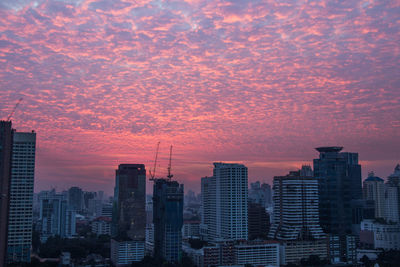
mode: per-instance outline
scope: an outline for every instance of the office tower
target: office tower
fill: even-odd
[[[275,176],[273,185],[274,195],[274,217],[270,232],[269,237],[273,239],[284,240],[303,240],[322,239],[327,238],[319,224],[318,187],[318,180],[312,176],[312,172],[310,166],[303,166],[301,170],[297,171],[291,171],[287,176]]]
[[[397,201],[398,199],[397,206],[398,207],[397,212],[395,212],[393,209],[393,205],[392,208],[390,210],[391,215],[387,215],[397,217],[400,219],[400,164],[397,164],[394,170],[394,173],[389,176],[387,184],[391,187],[395,187],[397,192]],[[393,189],[389,190],[392,191],[393,191]],[[397,213],[398,214],[393,214],[396,213]]]
[[[144,257],[145,237],[146,220],[145,205],[146,181],[146,170],[144,164],[121,164],[116,171],[116,182],[114,192],[114,206],[112,222],[113,222],[112,233],[113,238],[111,242],[111,260],[115,266],[122,266],[130,264],[135,261],[139,261]]]
[[[319,158],[313,160],[314,166],[314,176],[319,180],[319,207],[320,223],[323,230],[333,236],[337,236],[339,240],[339,249],[340,259],[330,257],[334,261],[340,260],[348,262],[352,260],[348,254],[348,243],[354,239],[348,236],[352,233],[353,210],[353,200],[362,199],[361,172],[361,167],[358,163],[358,153],[341,152],[342,147],[320,147],[315,149],[320,153]],[[332,237],[331,240],[336,240],[336,237]]]
[[[380,178],[375,176],[373,172],[368,173],[368,178],[365,179],[363,183],[363,195],[364,199],[369,200],[373,200],[374,202],[375,214],[375,218],[384,218],[385,216],[385,187],[384,180]]]
[[[265,183],[261,184],[259,183],[261,182],[257,181],[253,183],[251,183],[249,193],[249,199],[254,203],[258,203],[262,205],[264,207],[269,207],[272,203],[272,192],[271,187],[270,185]]]
[[[5,263],[5,259],[7,243],[7,230],[9,202],[9,192],[11,172],[11,163],[12,141],[12,126],[10,121],[0,121],[0,266],[3,266]]]
[[[210,240],[224,239],[227,240],[247,240],[248,236],[248,189],[247,185],[248,177],[247,167],[241,164],[218,163],[214,163],[213,177],[207,177],[202,179],[202,206],[203,216],[201,230],[202,234],[206,233],[205,239]]]
[[[183,214],[183,209],[184,191],[183,184],[179,184],[178,182],[165,179],[157,179],[154,181],[153,192],[153,212],[154,234],[154,255],[169,262],[180,262],[182,257],[182,236]]]
[[[78,187],[71,187],[68,191],[68,200],[69,206],[77,212],[82,212],[84,206],[84,202],[83,193],[82,189]]]
[[[41,235],[40,237],[42,242],[46,242],[49,237],[57,235],[64,238],[70,238],[76,235],[76,226],[75,211],[69,208],[67,201],[62,194],[57,194],[54,189],[51,191],[44,191],[39,194],[40,210],[39,220],[41,228]]]
[[[15,132],[13,134],[12,161],[11,166],[10,198],[8,232],[7,262],[30,262],[30,251],[32,240],[32,214],[35,159],[36,133],[32,131],[31,133]]]
[[[253,240],[257,238],[266,239],[269,231],[270,226],[270,222],[269,215],[261,204],[257,203],[249,202],[248,205],[248,235],[250,240]]]
[[[392,184],[385,184],[385,220],[388,222],[398,223],[399,221],[399,210],[398,203],[399,205],[398,194],[398,188],[395,186],[390,185]]]

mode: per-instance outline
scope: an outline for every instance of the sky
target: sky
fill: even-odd
[[[152,169],[157,143],[161,141],[156,176],[166,176],[170,144],[173,145],[172,168],[174,179],[185,184],[185,190],[199,191],[201,177],[212,175],[213,161],[244,163],[249,169],[249,181],[271,182],[274,175],[283,175],[313,161],[318,155],[314,148],[320,146],[343,146],[345,152],[359,152],[363,178],[371,171],[385,179],[400,161],[400,1],[369,1],[245,0],[238,1],[204,0],[149,1],[105,0],[1,0],[0,5],[0,117],[5,120],[20,97],[24,98],[12,118],[14,128],[20,131],[37,131],[35,191],[53,188],[61,190],[77,185],[87,190],[103,190],[111,195],[114,184],[116,167],[122,163],[144,163],[147,169]]]

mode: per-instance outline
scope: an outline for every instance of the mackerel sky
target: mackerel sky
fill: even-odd
[[[212,161],[240,162],[249,167],[249,180],[271,181],[274,175],[283,175],[313,161],[318,155],[314,147],[331,145],[344,146],[344,151],[359,153],[364,179],[370,170],[385,179],[400,160],[400,1],[324,1],[289,0],[285,1],[259,0],[227,1],[216,0],[138,1],[108,0],[45,1],[1,0],[0,5],[0,112],[2,120],[6,118],[19,98],[23,100],[12,119],[14,128],[20,131],[36,130],[38,136],[35,191],[57,187],[58,191],[76,184],[88,190],[104,190],[111,194],[114,184],[114,171],[119,163],[143,163],[152,168],[157,141],[161,141],[157,176],[165,176],[170,143],[174,146],[172,170],[177,180],[184,183],[186,189],[199,190],[200,177],[212,174]]]

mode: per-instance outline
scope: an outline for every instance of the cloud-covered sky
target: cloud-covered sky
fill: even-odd
[[[229,1],[215,0],[138,1],[116,0],[36,0],[2,0],[0,4],[0,115],[5,119],[19,98],[24,98],[13,118],[13,127],[22,131],[34,129],[38,135],[35,191],[57,186],[60,190],[77,184],[86,189],[113,191],[114,171],[119,163],[145,163],[148,169],[152,166],[157,142],[161,141],[158,175],[166,175],[169,144],[173,144],[173,172],[177,180],[184,183],[187,189],[199,189],[199,178],[211,174],[213,161],[241,162],[249,166],[249,180],[270,181],[274,175],[283,175],[317,157],[316,146],[342,145],[345,151],[358,152],[363,168],[363,176],[373,169],[378,176],[386,177],[400,160],[400,2],[396,1],[258,0]]]

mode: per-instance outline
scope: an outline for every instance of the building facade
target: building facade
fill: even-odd
[[[10,121],[0,121],[0,266],[4,265],[6,256],[7,245],[8,223],[9,197],[11,170],[12,141],[12,125]]]
[[[9,203],[8,237],[7,252],[7,263],[18,262],[30,262],[30,250],[32,242],[32,216],[34,179],[35,165],[36,139],[36,133],[32,132],[28,133],[20,132],[13,132],[13,139],[11,169],[10,196]]]
[[[374,204],[375,218],[384,218],[385,216],[385,187],[384,180],[380,178],[375,176],[373,172],[368,173],[368,177],[364,180],[363,185],[363,195],[364,199],[369,200],[373,200]]]
[[[154,235],[154,257],[161,258],[169,262],[176,263],[180,262],[182,258],[182,236],[183,214],[183,208],[184,190],[183,185],[175,181],[171,181],[167,179],[157,179],[154,181],[153,194],[153,213]]]
[[[248,240],[248,172],[247,167],[241,164],[221,163],[214,163],[213,177],[207,177],[202,179],[202,202],[203,218],[201,232],[206,235],[205,239],[210,240]]]

